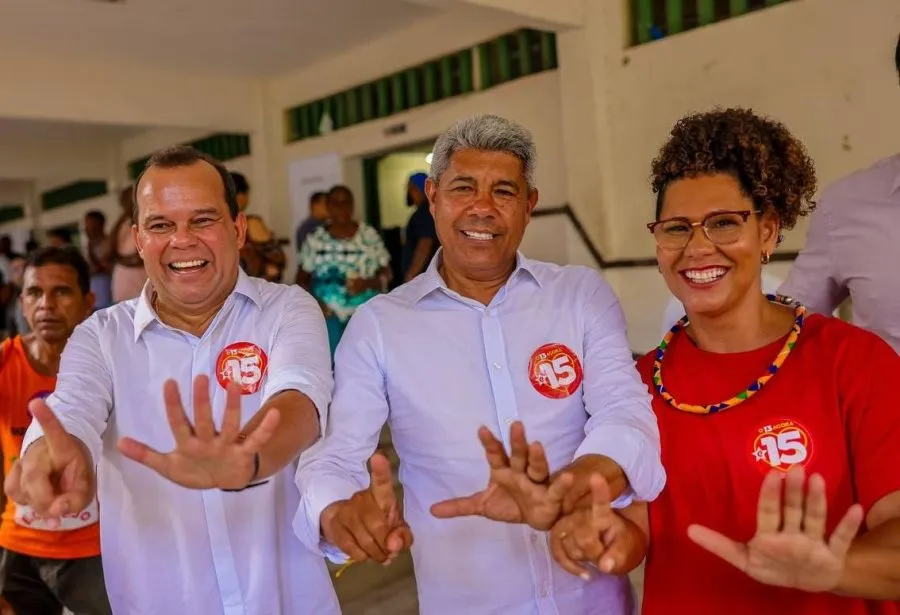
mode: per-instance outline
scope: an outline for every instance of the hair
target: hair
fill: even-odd
[[[85,219],[92,219],[97,221],[101,226],[105,226],[106,221],[106,217],[101,210],[91,210],[85,214]]]
[[[237,203],[235,184],[230,173],[220,161],[188,145],[178,145],[165,148],[154,152],[147,161],[144,168],[136,180],[132,191],[133,209],[133,221],[137,223],[139,208],[137,197],[140,183],[145,173],[152,168],[170,169],[190,166],[199,162],[204,162],[214,167],[222,181],[224,189],[224,196],[231,218],[235,220],[240,210]]]
[[[349,196],[351,201],[355,201],[353,193],[347,186],[340,184],[334,186],[327,192],[326,196],[329,200],[339,192],[343,192]]]
[[[58,228],[47,231],[47,236],[51,237],[55,237],[68,244],[71,244],[72,238],[72,232],[67,228]]]
[[[760,211],[774,212],[779,220],[780,229],[792,229],[799,217],[808,215],[815,209],[816,175],[814,165],[801,142],[793,136],[782,123],[756,115],[749,109],[731,108],[686,116],[678,121],[652,164],[652,190],[657,194],[655,219],[659,220],[667,187],[675,180],[727,172],[736,178],[742,190]]]
[[[438,137],[433,149],[433,155],[429,176],[434,182],[439,183],[442,176],[449,166],[453,155],[460,150],[474,150],[494,152],[503,152],[513,155],[521,161],[526,182],[529,190],[534,188],[534,177],[537,153],[531,133],[525,127],[495,115],[480,115],[459,120]]]
[[[248,194],[250,189],[249,184],[246,178],[243,174],[236,172],[231,172],[230,174],[235,187],[236,194]]]
[[[49,265],[57,265],[69,267],[75,271],[79,288],[84,296],[90,291],[90,268],[84,256],[74,247],[59,247],[49,246],[41,248],[29,253],[25,258],[25,272],[30,268],[37,268]]]
[[[898,35],[898,40],[897,45],[895,51],[895,61],[897,72],[900,77],[900,35]]]
[[[316,191],[310,196],[309,200],[310,204],[318,202],[322,200],[327,200],[329,193],[324,191]]]

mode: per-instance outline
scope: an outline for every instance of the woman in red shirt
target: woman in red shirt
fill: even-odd
[[[698,615],[785,613],[793,615],[895,614],[900,596],[900,418],[896,402],[900,357],[878,336],[831,317],[811,314],[789,298],[762,295],[760,276],[785,231],[814,208],[815,170],[803,147],[782,125],[739,108],[689,116],[678,122],[653,165],[653,190],[657,194],[656,221],[648,225],[656,241],[659,270],[673,294],[684,304],[687,316],[672,328],[659,347],[637,363],[652,393],[661,436],[662,460],[668,475],[666,490],[649,507],[650,542],[646,565],[643,615],[689,613]],[[551,533],[556,559],[574,573],[573,562],[588,559],[609,572],[626,572],[636,560],[623,554],[644,549],[638,524],[624,524],[603,505],[564,516]],[[595,501],[603,504],[602,489],[595,489]],[[625,549],[616,548],[617,534],[624,539]]]

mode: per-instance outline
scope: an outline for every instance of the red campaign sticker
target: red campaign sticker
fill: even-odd
[[[255,393],[259,390],[261,383],[266,371],[268,359],[266,353],[257,345],[247,342],[238,342],[229,345],[220,352],[216,365],[216,374],[219,384],[226,389],[229,382],[234,381],[240,385],[242,394],[247,395]]]
[[[766,474],[773,468],[785,473],[793,466],[799,464],[805,466],[810,462],[813,454],[813,441],[809,431],[797,422],[790,419],[779,419],[760,427],[753,436],[750,451],[750,456],[753,462],[762,473]]]
[[[539,347],[532,355],[529,365],[529,377],[532,384],[537,391],[546,397],[554,399],[560,399],[568,397],[575,393],[583,381],[583,371],[581,363],[576,353],[566,346],[559,343],[551,343]]]

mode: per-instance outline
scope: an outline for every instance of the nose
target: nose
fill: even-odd
[[[476,216],[483,217],[493,216],[496,210],[491,190],[489,189],[481,189],[475,194],[470,204],[469,213]]]
[[[188,225],[178,225],[171,236],[170,243],[173,247],[180,247],[180,248],[193,246],[196,241],[194,234]]]
[[[705,255],[714,252],[716,248],[714,243],[711,242],[701,226],[695,226],[692,230],[692,234],[687,243],[683,251],[684,255]]]

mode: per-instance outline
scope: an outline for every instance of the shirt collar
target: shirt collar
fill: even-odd
[[[433,292],[441,288],[446,289],[446,284],[438,270],[444,247],[440,247],[424,273],[414,280],[418,287],[413,298],[416,304]],[[507,286],[524,275],[530,277],[539,287],[543,284],[538,277],[534,261],[526,258],[522,253],[517,251],[516,258],[516,266],[506,283]]]
[[[134,318],[134,342],[138,340],[145,329],[154,321],[158,321],[157,315],[152,306],[151,298],[154,292],[152,282],[148,279],[144,286],[136,304]],[[260,309],[262,305],[258,283],[239,268],[236,286],[226,301],[236,294],[242,295],[254,303]]]

